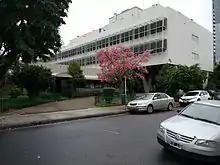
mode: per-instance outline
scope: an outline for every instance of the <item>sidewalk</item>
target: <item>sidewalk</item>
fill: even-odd
[[[13,110],[10,112],[6,113],[6,115],[14,115],[18,114],[23,115],[33,114],[42,113],[56,112],[60,111],[75,110],[91,108],[95,108],[94,101],[94,97],[85,97],[83,98],[76,98],[68,100],[53,102],[43,104],[36,106],[25,108],[18,110]]]
[[[81,119],[95,117],[107,116],[120,114],[127,113],[127,110],[125,110],[124,106],[119,106],[117,107],[95,108],[91,108],[79,110],[73,110],[54,112],[47,113],[29,114],[24,115],[16,114],[15,114],[7,116],[0,116],[0,130],[18,128],[32,126],[37,125],[54,123],[66,121]]]

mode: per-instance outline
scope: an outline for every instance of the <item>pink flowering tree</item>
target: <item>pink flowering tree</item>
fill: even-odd
[[[137,55],[132,52],[132,50],[122,45],[116,45],[118,46],[103,49],[98,52],[97,55],[97,60],[101,69],[100,73],[98,75],[99,80],[103,82],[107,82],[111,83],[116,84],[119,86],[120,91],[123,91],[123,84],[125,80],[130,80],[134,78],[137,78],[144,79],[144,74],[148,73],[147,68],[142,65],[142,63],[144,63],[148,61],[149,53],[149,51],[145,51],[142,53]]]

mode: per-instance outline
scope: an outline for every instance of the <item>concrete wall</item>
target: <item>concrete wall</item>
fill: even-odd
[[[106,26],[88,33],[82,36],[76,38],[70,41],[70,43],[61,51],[65,51],[86,43],[121,32],[128,31],[129,29],[133,29],[138,26],[142,26],[148,22],[157,19],[167,17],[168,21],[168,26],[167,30],[159,34],[149,36],[136,40],[130,41],[124,44],[125,46],[129,46],[151,41],[157,39],[167,39],[168,43],[167,42],[168,47],[166,52],[152,55],[149,56],[149,61],[143,65],[154,65],[171,63],[172,64],[192,65],[198,62],[203,70],[212,71],[213,69],[213,52],[212,33],[183,15],[179,12],[172,9],[168,7],[164,7],[160,5],[155,5],[151,7],[144,10],[136,7],[132,8],[110,18],[110,23]],[[51,64],[58,63],[66,62],[71,60],[93,55],[97,52],[92,52],[81,54],[55,61],[50,62]],[[88,66],[83,66],[82,68],[85,74],[92,75],[96,75],[98,72],[98,65],[90,65]],[[197,36],[198,40],[193,39],[192,35]]]
[[[190,19],[172,9],[168,9],[170,10],[167,10],[168,18],[168,52],[169,56],[168,56],[172,61],[173,64],[177,64],[190,65],[194,64],[199,63],[201,67],[203,70],[212,71],[213,69],[213,50],[212,33],[206,29],[196,23]],[[194,58],[194,56],[193,52],[198,54],[199,56],[198,58]],[[197,36],[199,40],[197,40],[192,36]]]

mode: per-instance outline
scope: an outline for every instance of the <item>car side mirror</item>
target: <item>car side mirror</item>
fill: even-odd
[[[177,113],[180,113],[182,110],[183,109],[177,109]]]

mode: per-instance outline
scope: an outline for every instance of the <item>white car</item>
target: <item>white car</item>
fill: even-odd
[[[179,114],[170,118],[166,120],[161,123],[157,135],[157,139],[159,143],[167,149],[170,149],[175,152],[193,158],[200,159],[205,161],[209,161],[220,162],[220,101],[216,100],[208,100],[206,101],[199,101],[192,104],[188,106],[182,110],[180,110]]]
[[[174,98],[164,93],[148,93],[132,101],[127,104],[127,107],[130,112],[144,112],[153,113],[154,110],[162,109],[171,110],[173,109],[174,102]]]
[[[179,100],[180,107],[181,106],[185,106],[194,102],[199,101],[210,100],[211,98],[211,97],[207,91],[201,90],[193,90],[195,91],[190,91],[184,94]]]

